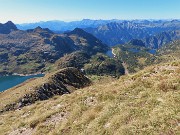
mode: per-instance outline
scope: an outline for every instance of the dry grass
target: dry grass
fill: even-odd
[[[25,82],[10,89],[0,93],[0,97],[1,101],[0,106],[0,110],[6,105],[12,103],[16,101],[22,97],[26,94],[31,93],[34,91],[37,86],[43,84],[43,83],[48,81],[48,78],[53,74],[46,74],[46,76],[42,78],[32,79],[28,80]]]
[[[105,134],[110,135],[114,134],[115,135],[130,135],[135,134],[139,135],[152,134],[171,135],[180,134],[180,62],[173,62],[171,63],[149,67],[135,74],[122,76],[119,80],[109,80],[103,83],[95,83],[91,86],[77,91],[69,95],[57,96],[45,101],[40,101],[32,105],[25,107],[20,110],[12,111],[1,114],[0,119],[0,123],[1,135],[14,132],[22,129],[26,129],[36,135],[58,135],[62,134],[73,135],[103,135]],[[25,133],[28,131],[21,131]],[[51,122],[55,120],[55,123]]]

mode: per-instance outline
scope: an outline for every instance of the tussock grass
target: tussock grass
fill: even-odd
[[[99,135],[110,134],[118,135],[120,134],[125,135],[138,134],[136,135],[153,134],[180,134],[180,75],[179,77],[180,69],[180,61],[158,65],[149,67],[133,75],[126,75],[117,80],[98,81],[102,79],[95,77],[92,78],[97,81],[91,86],[78,90],[71,94],[61,96],[57,96],[45,101],[39,101],[32,105],[25,107],[20,110],[6,112],[0,115],[0,127],[2,135],[9,133],[21,128],[25,128],[30,131],[35,135],[45,134],[50,135],[58,135],[62,134],[73,135]],[[47,124],[47,122],[57,117],[61,117],[59,122],[55,124],[51,123]],[[64,115],[57,115],[59,114],[66,114]]]

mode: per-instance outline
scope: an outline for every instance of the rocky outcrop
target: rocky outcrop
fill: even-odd
[[[34,89],[32,93],[30,93],[26,94],[15,102],[7,105],[5,107],[1,112],[11,110],[17,109],[34,103],[37,101],[44,100],[46,100],[56,95],[70,94],[72,92],[77,89],[82,88],[89,85],[91,83],[89,79],[81,73],[78,69],[74,68],[65,68],[55,73],[49,77],[48,78],[45,82],[42,82],[42,84],[34,87],[33,89]],[[47,78],[46,76],[44,77]]]

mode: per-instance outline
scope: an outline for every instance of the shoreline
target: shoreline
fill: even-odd
[[[45,75],[45,73],[37,72],[39,73],[28,74],[24,74],[14,73],[9,75],[11,75],[24,76],[32,76],[41,75]]]
[[[45,73],[38,72],[36,73],[31,74],[27,74],[13,73],[7,73],[9,74],[5,73],[6,74],[1,73],[0,76],[0,77],[9,76],[14,76],[12,75],[17,76],[23,76],[21,77],[26,76],[32,76],[41,75],[45,75]]]

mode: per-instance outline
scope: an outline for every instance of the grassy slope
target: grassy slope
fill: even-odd
[[[124,44],[126,45],[120,45],[116,47],[114,47],[114,50],[113,48],[115,55],[116,53],[117,59],[118,59],[124,62],[127,66],[127,68],[130,73],[134,73],[143,69],[145,66],[150,65],[151,65],[153,61],[157,59],[155,56],[156,55],[153,55],[149,53],[148,54],[148,49],[144,47],[137,46],[133,45],[135,46],[128,44]],[[136,50],[139,50],[139,52],[133,52],[128,49],[132,49],[132,48]]]
[[[29,80],[24,83],[5,91],[0,93],[0,97],[1,101],[0,106],[0,110],[11,110],[18,107],[19,105],[22,106],[27,105],[31,104],[38,100],[43,100],[48,99],[54,96],[55,95],[60,95],[70,93],[79,88],[82,88],[90,84],[90,80],[86,77],[78,70],[74,68],[65,68],[63,69],[55,71],[57,72],[50,73],[45,75],[45,77],[34,79]]]
[[[129,72],[132,73],[142,70],[145,67],[155,64],[171,62],[180,59],[180,40],[176,40],[178,41],[174,41],[168,44],[163,46],[163,47],[159,49],[155,55],[148,53],[148,51],[149,49],[137,46],[129,45],[130,44],[122,45],[121,45],[114,47],[114,52],[119,60],[123,61],[126,65]],[[133,48],[140,51],[138,53],[129,51],[129,49],[131,49]]]
[[[43,83],[47,82],[49,77],[53,75],[54,73],[55,75],[55,72],[50,74],[46,74],[46,76],[42,78],[32,79],[28,80],[25,82],[12,88],[1,93],[0,94],[1,103],[0,104],[0,110],[6,105],[12,103],[16,101],[20,98],[24,96],[25,94],[32,93],[35,89],[35,88]]]
[[[21,132],[27,134],[27,133],[40,134],[50,134],[54,135],[61,134],[77,135],[90,134],[94,135],[98,134],[143,134],[180,134],[179,130],[180,126],[180,76],[179,78],[180,70],[180,62],[176,61],[168,64],[163,64],[149,67],[135,74],[122,76],[119,80],[114,80],[106,79],[100,83],[95,83],[91,86],[80,90],[68,95],[58,96],[48,100],[35,103],[35,104],[25,107],[21,110],[11,111],[0,115],[0,127],[2,135],[11,132],[12,134]]]

